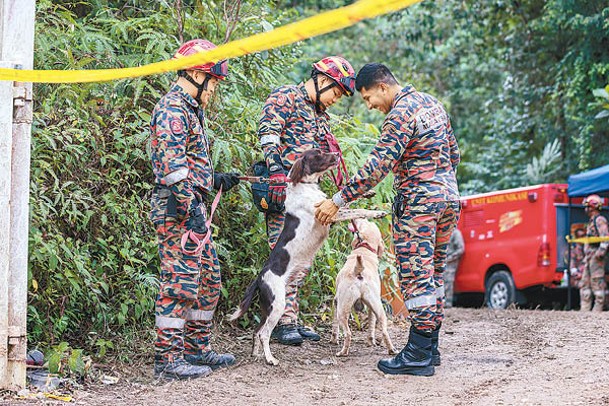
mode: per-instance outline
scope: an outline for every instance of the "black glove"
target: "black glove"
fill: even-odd
[[[208,229],[206,223],[205,205],[197,199],[193,199],[193,205],[189,211],[189,215],[186,221],[186,228],[198,234],[203,235],[207,233]]]
[[[221,185],[223,191],[227,191],[237,185],[240,181],[238,177],[240,173],[233,172],[228,173],[214,173],[214,177],[213,181],[214,181],[213,187],[215,190],[219,190]]]

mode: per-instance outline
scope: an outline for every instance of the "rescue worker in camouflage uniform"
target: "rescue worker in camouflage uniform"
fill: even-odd
[[[393,206],[393,238],[398,262],[400,287],[408,310],[411,324],[408,342],[402,351],[393,358],[380,360],[377,367],[387,374],[434,375],[434,365],[439,365],[438,337],[443,318],[444,284],[442,275],[445,268],[449,238],[458,221],[460,210],[459,195],[456,178],[456,169],[460,159],[460,154],[447,112],[439,101],[430,95],[420,92],[410,85],[401,87],[386,65],[375,63],[366,65],[357,73],[356,86],[369,109],[377,109],[386,114],[380,138],[362,167],[333,198],[317,203],[316,217],[321,223],[328,224],[342,206],[357,199],[380,182],[390,172],[394,172],[394,187],[397,193]]]
[[[178,79],[156,105],[151,117],[151,158],[155,181],[152,203],[151,219],[156,229],[160,259],[160,291],[155,304],[156,326],[155,358],[154,371],[156,376],[171,379],[195,378],[208,375],[213,369],[234,364],[235,358],[230,354],[218,354],[210,348],[210,341],[213,314],[220,295],[221,281],[219,263],[212,239],[202,244],[208,234],[205,203],[211,190],[229,190],[240,181],[235,173],[215,173],[204,128],[204,111],[219,81],[227,78],[228,62],[221,61],[194,66],[178,72]],[[216,47],[210,42],[199,38],[183,43],[173,58],[184,57]],[[188,239],[182,242],[185,232]]]
[[[455,228],[450,238],[447,253],[446,267],[443,276],[444,276],[445,308],[451,308],[453,305],[454,282],[457,270],[462,256],[465,250],[464,240],[462,234],[458,228]]]
[[[592,296],[594,296],[594,302],[593,311],[602,312],[604,307],[606,283],[604,278],[605,274],[605,268],[607,261],[607,252],[609,245],[609,241],[604,241],[599,243],[588,243],[584,244],[585,266],[580,286],[580,310],[585,311],[589,311],[592,304]],[[597,195],[593,194],[585,198],[583,202],[586,213],[590,219],[586,231],[586,237],[609,237],[609,227],[607,219],[600,213],[602,206],[602,199]]]
[[[569,262],[570,280],[570,286],[580,288],[581,279],[586,266],[585,260],[584,247],[584,243],[572,243],[570,251],[570,261],[566,261],[568,253],[568,249],[565,253],[565,262]],[[585,230],[581,228],[577,228],[575,231],[575,238],[584,238],[586,234]]]
[[[287,175],[293,164],[305,150],[320,148],[327,152],[334,152],[339,147],[330,129],[329,118],[326,109],[339,100],[343,95],[352,96],[355,90],[355,72],[349,62],[339,56],[331,56],[314,63],[310,78],[302,84],[282,86],[272,91],[263,108],[259,126],[258,135],[270,176],[269,197],[272,202],[282,206],[285,199]],[[310,269],[306,269],[298,274],[286,288],[286,309],[273,333],[273,337],[284,345],[300,345],[304,339],[318,341],[321,337],[311,329],[298,325],[299,302],[298,291]],[[266,219],[268,240],[271,250],[275,245],[284,225],[284,214],[279,212],[266,212]],[[337,181],[341,182],[341,175],[339,170]]]

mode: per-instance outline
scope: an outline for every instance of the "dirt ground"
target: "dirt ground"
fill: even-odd
[[[531,405],[609,405],[609,311],[602,314],[529,310],[492,311],[485,309],[449,309],[441,337],[442,364],[433,377],[385,376],[375,369],[377,360],[386,356],[384,347],[366,347],[364,331],[355,331],[351,355],[346,358],[335,358],[337,347],[329,343],[330,330],[319,327],[323,339],[317,343],[306,342],[302,347],[271,346],[275,355],[282,362],[275,368],[249,358],[251,335],[228,334],[223,350],[233,351],[239,358],[238,365],[197,380],[165,383],[154,380],[149,367],[143,375],[127,370],[116,385],[92,384],[74,391],[72,405],[179,405],[202,404],[231,405]],[[407,339],[407,322],[395,322],[389,331],[396,347],[401,348]],[[20,400],[5,397],[1,404],[65,404],[61,402],[46,400]]]

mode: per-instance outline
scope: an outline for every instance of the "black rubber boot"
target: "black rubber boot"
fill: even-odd
[[[433,330],[431,338],[431,343],[432,365],[434,366],[440,366],[441,364],[441,355],[439,351],[439,334],[441,326],[439,326],[434,330]]]
[[[430,376],[434,375],[435,370],[432,364],[431,345],[431,337],[432,333],[427,333],[417,330],[411,326],[408,342],[402,351],[393,358],[383,359],[377,365],[378,369],[385,373],[394,375],[401,374],[420,376]]]
[[[184,358],[180,357],[172,360],[156,356],[154,366],[154,373],[155,377],[170,380],[177,380],[192,379],[206,376],[212,373],[212,369],[208,366],[200,366],[192,365],[185,360]]]
[[[219,354],[212,350],[204,352],[199,352],[195,354],[184,354],[184,357],[187,362],[193,365],[202,366],[207,366],[214,370],[223,367],[227,367],[233,365],[235,362],[235,358],[232,354],[228,353],[224,354]]]
[[[271,337],[277,339],[278,342],[285,345],[301,345],[303,341],[303,338],[298,331],[296,324],[287,324],[283,325],[277,325],[273,331]]]
[[[320,339],[320,335],[310,328],[302,326],[298,326],[297,329],[298,332],[303,339],[304,340],[319,341]]]

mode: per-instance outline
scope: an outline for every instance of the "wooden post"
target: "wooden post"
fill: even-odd
[[[4,244],[9,246],[8,286],[8,342],[0,344],[0,351],[5,344],[7,348],[7,366],[0,387],[11,389],[20,389],[26,387],[26,360],[27,342],[26,333],[27,311],[28,238],[29,230],[29,183],[32,107],[32,83],[13,83],[10,99],[0,100],[0,104],[9,104],[12,108],[12,123],[11,156],[0,156],[0,162],[10,161],[10,180],[11,184],[9,205],[4,206],[0,210],[10,209],[10,230],[9,239],[4,240]],[[35,0],[0,0],[1,26],[0,48],[1,52],[0,60],[12,62],[22,68],[33,69],[34,28],[35,16]]]

